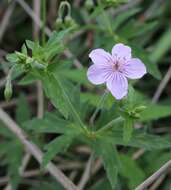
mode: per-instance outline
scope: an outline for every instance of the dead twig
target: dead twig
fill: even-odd
[[[29,141],[27,136],[25,132],[9,117],[9,115],[0,108],[0,119],[6,126],[12,132],[16,135],[21,142],[36,159],[41,165],[43,154],[41,150],[33,143]],[[66,190],[78,190],[78,188],[59,170],[51,161],[46,167],[47,171],[59,182],[61,183]]]
[[[168,83],[171,77],[171,66],[170,66],[161,82],[160,83],[155,93],[154,94],[153,99],[152,97],[152,102],[155,103],[158,101],[161,95]]]
[[[9,6],[6,12],[0,25],[1,26],[0,29],[0,42],[1,42],[6,30],[9,23],[9,21],[15,7],[15,2],[12,2]]]
[[[171,168],[171,160],[170,160],[167,162],[158,170],[152,175],[148,178],[134,190],[143,190],[145,189],[150,185],[157,179],[165,172],[166,172],[166,171],[170,166]]]
[[[91,170],[93,158],[93,154],[92,152],[87,163],[83,174],[78,185],[79,189],[82,190],[83,190],[90,177]]]
[[[160,185],[165,178],[166,176],[166,174],[162,174],[156,181],[149,189],[150,190],[156,190]]]

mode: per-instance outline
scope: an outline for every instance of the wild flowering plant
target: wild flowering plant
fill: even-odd
[[[113,114],[113,118],[110,122],[107,118],[107,113],[103,113],[104,121],[102,126],[96,126],[97,130],[93,127],[98,119],[97,115],[102,108],[108,96],[104,96],[100,99],[97,107],[90,118],[90,122],[86,121],[87,116],[85,111],[87,103],[81,101],[76,95],[79,95],[80,90],[72,91],[74,87],[72,84],[68,85],[64,75],[65,69],[53,59],[56,59],[62,63],[62,59],[58,56],[64,51],[64,45],[60,42],[72,31],[69,29],[58,32],[53,32],[45,46],[42,46],[36,42],[28,41],[22,46],[22,51],[13,53],[7,56],[7,60],[14,63],[7,79],[7,83],[5,93],[6,98],[9,99],[12,92],[11,79],[12,73],[19,69],[19,75],[26,75],[20,82],[20,84],[28,84],[36,80],[42,81],[43,87],[46,97],[50,99],[57,111],[46,113],[43,119],[34,119],[24,124],[26,130],[32,130],[39,133],[54,133],[59,135],[53,141],[45,145],[45,152],[42,163],[43,167],[59,153],[64,152],[76,141],[90,146],[95,155],[102,158],[108,177],[112,187],[116,187],[118,173],[120,170],[121,164],[117,150],[117,145],[121,145],[146,148],[146,149],[155,148],[157,143],[157,148],[167,147],[171,144],[159,137],[145,134],[133,129],[134,122],[141,118],[141,113],[146,108],[141,102],[137,101],[137,95],[131,85],[128,85],[127,79],[138,79],[142,77],[146,74],[146,66],[137,58],[132,58],[131,53],[131,48],[120,43],[115,45],[112,49],[112,55],[102,49],[96,49],[91,51],[89,55],[94,64],[90,66],[87,72],[87,76],[91,83],[96,84],[101,84],[106,83],[107,88],[113,95],[112,101],[116,106],[107,111]],[[28,53],[28,49],[32,52],[31,57]],[[72,97],[72,92],[75,95]]]
[[[82,144],[88,146],[95,158],[101,158],[103,165],[105,169],[112,188],[116,188],[117,182],[118,174],[129,179],[130,179],[128,167],[123,168],[128,161],[130,168],[135,166],[132,160],[119,153],[118,147],[126,148],[127,147],[141,148],[149,150],[154,149],[166,148],[170,147],[170,143],[166,138],[148,134],[143,130],[134,128],[134,124],[145,120],[145,111],[149,106],[149,102],[144,104],[141,94],[134,90],[134,79],[140,79],[148,72],[153,74],[157,73],[157,69],[152,69],[146,62],[132,56],[131,47],[120,43],[113,42],[113,36],[108,36],[114,45],[111,54],[102,49],[94,49],[89,53],[89,57],[93,63],[88,69],[77,70],[73,69],[73,59],[70,58],[66,59],[63,55],[65,49],[68,48],[67,41],[69,35],[71,35],[75,29],[75,23],[73,31],[72,27],[66,28],[65,19],[60,14],[60,18],[56,21],[62,25],[61,30],[53,31],[45,44],[41,45],[41,43],[28,40],[22,45],[21,52],[17,52],[7,55],[7,59],[11,65],[11,69],[8,76],[5,91],[5,97],[9,100],[12,94],[12,81],[16,76],[20,76],[20,85],[28,85],[38,80],[41,81],[45,95],[48,100],[52,104],[51,109],[47,111],[42,119],[34,118],[22,124],[23,129],[31,135],[30,131],[36,133],[47,134],[53,133],[54,139],[47,142],[45,139],[40,138],[41,140],[33,135],[32,139],[35,143],[39,142],[45,149],[42,164],[43,168],[60,153],[70,152],[69,147]],[[101,86],[98,89],[100,93],[104,91],[104,95],[100,98],[99,94],[87,80],[96,85],[106,84],[107,90],[111,92],[112,96]],[[140,179],[132,182],[131,186],[132,190],[140,181],[144,179],[141,174]],[[84,91],[81,90],[80,85],[75,85],[75,83],[85,86]],[[87,89],[91,91],[91,95],[85,92]],[[69,3],[64,2],[68,8]],[[146,114],[147,119],[150,114]],[[135,47],[132,52],[135,53]]]

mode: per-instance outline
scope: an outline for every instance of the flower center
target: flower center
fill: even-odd
[[[114,71],[119,71],[120,69],[120,65],[118,61],[117,60],[114,64],[113,62],[112,69]]]

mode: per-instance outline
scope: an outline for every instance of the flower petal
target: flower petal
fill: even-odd
[[[131,58],[131,48],[130,47],[125,45],[121,43],[117,43],[119,44],[114,45],[112,49],[112,56],[126,60],[132,59]]]
[[[118,98],[118,100],[123,98],[123,97],[127,95],[128,89],[128,82],[125,76],[118,72],[113,73],[113,76],[109,79],[108,79],[107,83],[107,87],[108,89],[117,100]]]
[[[125,64],[123,68],[123,74],[127,77],[131,79],[138,79],[142,77],[143,77],[143,75],[147,73],[145,65],[143,64],[141,60],[137,58],[134,58],[132,59]]]
[[[94,84],[101,84],[107,81],[107,79],[111,76],[112,72],[112,67],[97,67],[99,66],[94,64],[92,65],[88,68],[87,75],[89,81]]]
[[[89,55],[89,56],[94,64],[106,65],[106,63],[107,63],[111,60],[111,56],[110,53],[109,53],[102,49],[94,49],[96,50],[92,50]]]

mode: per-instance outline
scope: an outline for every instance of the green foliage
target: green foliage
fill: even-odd
[[[117,181],[118,172],[120,165],[120,164],[117,153],[116,149],[112,144],[102,141],[100,140],[102,139],[97,139],[97,140],[93,142],[93,147],[95,152],[98,156],[102,158],[103,164],[105,169],[107,173],[107,175],[113,189],[116,185]]]
[[[58,117],[57,113],[52,113],[46,112],[43,119],[39,119],[35,118],[23,124],[26,129],[31,130],[32,130],[37,133],[55,133],[62,134],[68,131],[70,128],[69,126],[70,122],[65,120],[62,118]]]
[[[19,97],[17,105],[18,105],[16,111],[16,121],[20,124],[29,120],[31,116],[31,110],[29,109],[29,105],[24,94],[21,94]]]
[[[131,17],[140,11],[139,9],[135,8],[136,9],[132,9],[127,11],[122,14],[118,15],[115,19],[112,25],[112,27],[114,31],[120,28],[118,27],[122,25],[121,24],[125,22]],[[124,28],[125,30],[125,27]],[[128,36],[128,33],[127,34]]]
[[[125,120],[124,123],[123,140],[126,142],[128,142],[130,139],[132,135],[133,130],[133,126],[134,122],[133,124],[133,119],[129,118]]]
[[[156,149],[160,149],[167,148],[171,147],[170,139],[171,137],[166,138],[157,136],[155,135],[144,134],[143,132],[135,131],[132,134],[132,136],[128,143],[123,140],[122,131],[122,130],[113,129],[112,131],[106,131],[106,132],[102,134],[106,141],[108,141],[114,144],[121,145],[129,146],[133,147],[142,148],[149,150]]]
[[[171,106],[166,105],[154,104],[148,104],[147,108],[141,113],[141,120],[144,121],[149,121],[158,119],[170,116],[171,114]]]
[[[52,182],[50,181],[49,183],[45,182],[47,183],[43,183],[34,187],[33,187],[28,190],[64,190],[64,188],[63,188],[57,183]]]
[[[53,75],[49,74],[46,75],[42,77],[42,81],[44,85],[44,89],[47,97],[50,98],[54,106],[67,118],[68,116],[68,111],[69,113],[68,106],[68,105],[66,101],[65,102],[65,98],[62,90],[61,87],[56,79]]]
[[[120,174],[124,177],[129,180],[128,182],[130,190],[131,189],[135,189],[136,186],[142,182],[145,178],[145,174],[144,172],[137,163],[128,156],[124,155],[125,154],[120,154],[120,155],[119,159],[120,157],[121,167]]]
[[[42,165],[44,166],[51,160],[55,157],[55,155],[61,152],[65,152],[71,144],[73,139],[76,135],[77,134],[72,135],[74,134],[70,134],[68,135],[63,135],[59,137],[58,137],[51,142],[47,145],[46,145],[45,149],[48,151],[44,154]]]
[[[160,60],[165,53],[167,52],[170,47],[170,43],[169,43],[171,39],[171,34],[170,36],[171,30],[171,28],[168,28],[167,31],[164,32],[164,33],[158,41],[154,47],[154,49],[151,55],[151,59],[153,62],[157,62],[160,61]]]
[[[106,179],[108,178],[104,178],[98,181],[92,186],[90,190],[105,190],[103,189],[112,190],[113,189],[110,184],[108,180]]]

